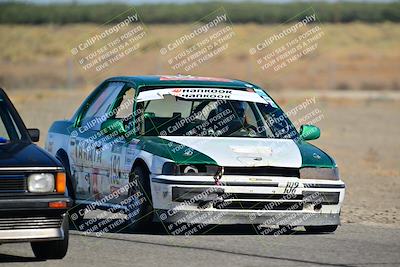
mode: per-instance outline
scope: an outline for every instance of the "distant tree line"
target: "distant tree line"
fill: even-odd
[[[191,23],[221,7],[225,9],[229,17],[233,23],[257,23],[261,24],[272,23],[282,23],[292,19],[296,15],[309,8],[313,8],[321,22],[345,23],[356,21],[369,22],[373,23],[387,21],[400,22],[400,1],[396,2],[383,3],[337,2],[333,3],[315,2],[293,2],[281,4],[273,3],[242,2],[238,3],[217,2],[176,4],[144,4],[135,6],[143,23]],[[119,14],[124,12],[133,7],[126,4],[55,4],[41,5],[29,3],[3,2],[0,6],[0,23],[15,24],[37,24],[52,23],[57,24],[80,23],[104,23]]]

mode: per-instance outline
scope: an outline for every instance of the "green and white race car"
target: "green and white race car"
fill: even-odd
[[[80,218],[89,210],[96,208],[106,208],[126,212],[128,220],[135,226],[151,221],[167,223],[204,224],[241,224],[305,226],[308,232],[334,232],[340,223],[340,211],[345,192],[345,184],[340,180],[336,163],[329,155],[307,142],[320,136],[320,129],[311,125],[303,125],[298,132],[282,110],[263,89],[253,84],[236,80],[178,75],[174,76],[131,76],[110,78],[100,84],[81,106],[70,120],[55,121],[49,130],[46,149],[62,162],[68,174],[67,185],[69,194],[79,208],[70,216],[74,220]]]

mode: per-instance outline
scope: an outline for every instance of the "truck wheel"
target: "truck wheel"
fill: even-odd
[[[335,232],[338,226],[339,225],[328,225],[324,226],[305,226],[306,231],[312,233],[325,233],[323,232],[330,233]]]
[[[68,218],[65,217],[62,226],[64,233],[64,240],[48,241],[31,242],[31,246],[34,254],[38,259],[63,259],[66,254],[68,249],[69,237],[69,229]]]
[[[130,180],[131,185],[128,196],[130,201],[127,204],[127,209],[126,214],[128,218],[127,219],[128,226],[130,230],[134,230],[141,229],[145,228],[151,224],[152,215],[153,211],[150,186],[149,179],[149,175],[143,167],[139,166],[135,166],[131,172],[129,182]]]

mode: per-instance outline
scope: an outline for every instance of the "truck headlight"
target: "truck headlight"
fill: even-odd
[[[55,188],[55,182],[54,175],[49,173],[42,173],[38,174],[31,174],[28,178],[28,188],[29,192],[43,193],[46,192],[53,192]]]
[[[339,180],[339,171],[337,167],[333,168],[301,168],[300,171],[300,178],[303,179],[311,179],[330,180]]]

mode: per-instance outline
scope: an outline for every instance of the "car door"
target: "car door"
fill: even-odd
[[[109,82],[102,85],[102,89],[95,95],[87,100],[84,104],[84,108],[81,112],[79,121],[72,133],[70,137],[69,147],[71,174],[76,184],[76,199],[91,201],[101,199],[109,186],[108,176],[110,176],[111,162],[111,154],[108,150],[103,150],[104,136],[100,133],[101,125],[111,114],[107,113],[125,84],[122,82]]]
[[[110,138],[106,138],[103,144],[104,149],[102,153],[108,153],[110,158],[109,188],[105,188],[104,194],[109,194],[121,188],[129,183],[129,176],[135,158],[136,158],[138,151],[136,147],[138,140],[133,137],[132,132],[134,125],[134,117],[133,113],[136,91],[134,86],[127,84],[117,97],[113,105],[111,114],[113,114],[109,119],[114,120],[112,121],[118,120],[122,122],[127,134],[121,135],[110,134]],[[121,193],[120,197],[114,197],[110,199],[110,202],[116,203],[120,203],[123,199],[127,197],[127,191],[121,190]]]

